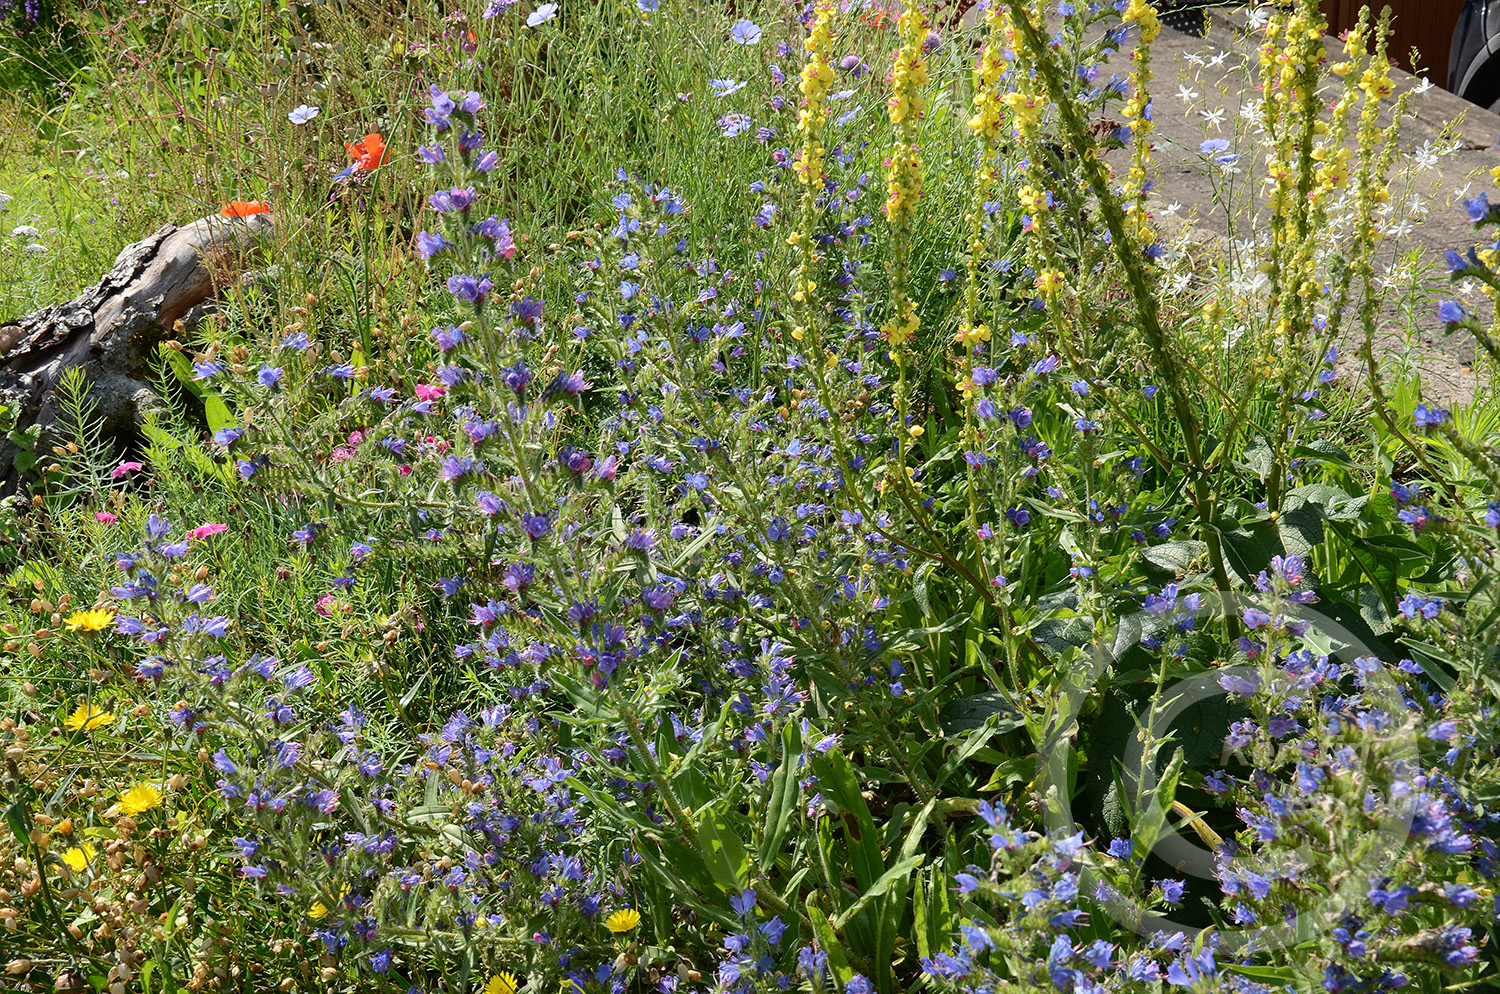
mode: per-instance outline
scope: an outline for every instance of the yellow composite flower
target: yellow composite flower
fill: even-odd
[[[65,728],[69,731],[92,731],[108,723],[114,718],[114,714],[89,704],[82,704],[65,721]]]
[[[330,913],[330,909],[320,901],[315,901],[308,913],[308,917],[317,920],[324,918]],[[344,899],[350,892],[350,888],[348,884],[344,884],[340,890],[337,899],[338,903],[342,903]]]
[[[104,608],[92,608],[73,612],[65,621],[68,629],[74,631],[96,632],[101,630],[111,623],[115,617],[114,612]]]
[[[107,814],[133,816],[154,808],[161,804],[163,795],[161,790],[153,785],[144,783],[135,785],[120,795],[119,802],[110,808]]]
[[[483,989],[482,994],[516,994],[518,987],[518,980],[515,975],[507,971],[501,971],[491,977]]]
[[[638,926],[641,920],[640,913],[634,909],[628,908],[616,911],[607,918],[605,924],[610,931],[616,933],[623,933],[631,931]]]
[[[79,873],[85,870],[95,855],[95,846],[91,843],[86,843],[81,847],[70,848],[63,853],[62,859],[69,870],[75,873]]]

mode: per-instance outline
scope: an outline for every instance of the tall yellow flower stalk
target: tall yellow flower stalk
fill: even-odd
[[[899,17],[898,31],[903,43],[895,56],[892,94],[888,102],[889,119],[896,128],[896,135],[887,167],[887,195],[884,207],[892,232],[893,246],[890,261],[893,315],[882,329],[894,352],[914,336],[920,324],[913,302],[907,294],[910,259],[910,228],[913,209],[923,190],[923,166],[920,154],[918,124],[926,109],[925,97],[921,90],[929,78],[922,47],[926,36],[926,18],[919,7],[909,4]]]
[[[905,379],[905,346],[915,335],[921,323],[914,302],[908,295],[912,213],[923,191],[923,165],[920,152],[918,124],[925,112],[926,102],[921,89],[929,79],[923,49],[927,27],[925,15],[913,0],[907,0],[908,5],[897,20],[901,46],[895,54],[892,94],[888,102],[889,119],[895,127],[895,137],[887,167],[887,195],[883,209],[891,229],[892,247],[888,262],[893,314],[881,328],[899,370],[894,396],[897,415],[896,477],[903,486],[914,472],[905,466],[906,446],[923,432],[920,425],[907,426],[908,403]]]
[[[1318,334],[1314,327],[1323,305],[1324,278],[1320,273],[1320,248],[1334,194],[1346,187],[1350,169],[1347,142],[1350,115],[1361,89],[1374,103],[1390,92],[1388,67],[1370,65],[1355,84],[1347,76],[1365,58],[1367,34],[1363,26],[1350,34],[1345,44],[1346,61],[1330,67],[1334,75],[1345,77],[1344,92],[1325,119],[1325,94],[1320,92],[1326,22],[1316,4],[1303,0],[1292,11],[1275,14],[1264,28],[1267,40],[1259,52],[1261,84],[1264,97],[1263,125],[1270,138],[1266,164],[1271,224],[1267,320],[1258,337],[1255,373],[1279,381],[1279,424],[1288,425],[1292,416],[1293,384],[1305,367],[1303,356]],[[1267,507],[1272,512],[1280,511],[1287,458],[1286,433],[1279,430],[1272,436],[1273,465],[1267,481]]]
[[[799,86],[802,99],[796,126],[802,143],[795,171],[803,186],[801,223],[788,237],[787,242],[797,250],[798,258],[792,296],[801,306],[802,324],[793,330],[793,338],[802,341],[810,325],[816,340],[818,336],[812,305],[817,288],[816,271],[818,255],[812,236],[816,198],[823,187],[825,149],[821,138],[828,118],[827,96],[836,76],[831,61],[834,16],[837,10],[837,0],[822,0],[816,9],[809,32],[803,43],[807,58],[801,70]]]
[[[1012,43],[1013,30],[1008,15],[999,3],[990,3],[985,12],[986,38],[973,70],[973,109],[967,125],[978,141],[972,203],[966,220],[968,228],[967,278],[960,325],[955,337],[959,352],[955,378],[964,399],[964,444],[976,450],[980,447],[975,407],[974,350],[992,339],[991,329],[979,320],[979,283],[987,248],[984,224],[986,203],[991,200],[998,180],[998,165],[1002,140],[1009,138],[1004,88],[1007,71],[1006,50]],[[971,534],[977,534],[979,486],[974,482],[975,465],[965,465],[969,478],[969,522]],[[982,579],[988,582],[988,565],[983,554],[977,557]]]
[[[1151,159],[1151,143],[1147,135],[1155,128],[1150,116],[1150,100],[1148,89],[1151,78],[1151,45],[1162,29],[1155,9],[1147,0],[1131,0],[1122,14],[1122,21],[1140,27],[1140,38],[1132,53],[1132,70],[1129,81],[1132,88],[1131,96],[1122,109],[1122,115],[1132,134],[1132,162],[1121,190],[1122,196],[1135,221],[1133,228],[1137,235],[1145,236],[1145,214],[1143,200]]]
[[[978,322],[978,281],[986,247],[983,235],[984,205],[989,201],[998,178],[997,163],[1002,139],[1008,137],[1005,125],[1005,97],[1001,84],[1008,71],[1004,55],[1011,31],[1008,17],[999,4],[991,3],[985,12],[986,40],[973,69],[974,93],[973,97],[974,113],[967,123],[978,142],[973,201],[967,218],[969,238],[966,287],[961,321],[956,340],[962,349],[965,373],[959,378],[961,383],[967,382],[968,357],[974,347],[990,338],[990,328]]]

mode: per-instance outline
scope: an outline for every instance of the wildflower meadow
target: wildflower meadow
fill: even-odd
[[[14,455],[0,512],[0,991],[498,994],[662,992],[1440,992],[1500,990],[1500,405],[1492,388],[1500,333],[1500,151],[1455,194],[1416,183],[1439,154],[1411,137],[1420,99],[1390,68],[1388,11],[1332,39],[1316,3],[1235,8],[1229,81],[1191,144],[1162,137],[1179,69],[1158,53],[1167,13],[1142,0],[998,0],[958,6],[884,0],[413,0],[163,0],[0,3],[0,382],[30,356],[3,323],[76,296],[160,225],[207,220],[253,247],[204,255],[211,299],[154,332],[133,422],[110,415],[109,383],[77,367],[54,370],[47,424],[0,391],[0,426]],[[1169,202],[1161,156],[1174,149],[1214,182],[1219,236]],[[1467,350],[1476,386],[1461,396],[1437,390],[1407,349],[1423,333]],[[1413,222],[1438,213],[1472,234],[1431,259],[1411,240]]]

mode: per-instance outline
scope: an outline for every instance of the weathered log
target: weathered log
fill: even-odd
[[[175,322],[195,306],[210,299],[252,260],[263,237],[275,228],[268,213],[233,219],[214,214],[180,227],[169,224],[121,251],[112,268],[100,281],[69,302],[49,306],[12,322],[0,323],[0,403],[17,412],[19,429],[41,424],[46,446],[48,430],[57,418],[56,386],[65,369],[83,367],[91,387],[91,397],[109,435],[130,436],[157,398],[149,382],[152,355]],[[16,446],[0,438],[0,492],[14,492],[21,476],[13,468]]]

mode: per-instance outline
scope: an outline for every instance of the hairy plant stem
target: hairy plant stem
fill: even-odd
[[[1109,176],[1100,159],[1097,140],[1068,95],[1071,89],[1023,0],[1005,0],[1018,33],[1024,37],[1037,71],[1050,93],[1057,95],[1056,104],[1063,129],[1072,147],[1079,149],[1082,168],[1096,200],[1137,307],[1139,326],[1146,338],[1158,376],[1166,386],[1173,413],[1183,434],[1192,480],[1192,498],[1202,538],[1207,546],[1213,575],[1220,591],[1232,589],[1215,520],[1216,504],[1211,491],[1212,478],[1208,466],[1204,463],[1197,416],[1185,387],[1173,366],[1170,341],[1160,322],[1159,308],[1144,257],[1128,230],[1120,202],[1109,188]],[[1225,618],[1232,636],[1238,634],[1238,620],[1231,616]]]

